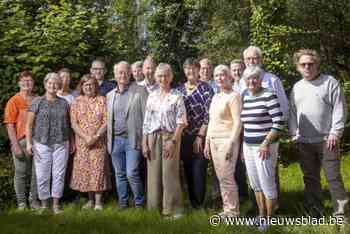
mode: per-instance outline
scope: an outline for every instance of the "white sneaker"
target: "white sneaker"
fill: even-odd
[[[19,203],[17,207],[17,211],[23,211],[27,209],[27,204],[24,202],[20,202],[22,203]]]
[[[62,213],[62,211],[60,207],[58,206],[53,206],[53,212],[54,214],[58,214]]]
[[[98,211],[103,210],[103,206],[101,205],[95,205],[94,210]]]

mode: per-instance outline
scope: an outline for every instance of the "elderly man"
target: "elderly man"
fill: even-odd
[[[95,77],[95,78],[98,82],[99,86],[99,91],[101,95],[106,96],[106,94],[114,88],[115,88],[115,84],[111,82],[104,79],[104,77],[107,71],[105,65],[104,61],[100,59],[96,59],[92,62],[90,70],[91,75]]]
[[[130,66],[127,62],[123,61],[114,65],[114,75],[117,82],[118,86],[107,94],[107,147],[108,151],[111,155],[116,177],[116,185],[119,201],[119,207],[122,209],[128,207],[128,181],[133,193],[135,207],[139,208],[144,206],[144,191],[140,175],[141,148],[142,144],[142,129],[146,103],[148,94],[145,88],[134,83],[130,83],[130,74],[131,76]]]
[[[150,93],[158,89],[159,87],[154,77],[155,67],[155,65],[152,57],[148,56],[147,56],[143,63],[142,71],[143,73],[144,79],[143,81],[139,83],[139,85],[144,86],[145,86],[148,92],[149,93]]]
[[[138,85],[142,84],[141,83],[144,79],[143,73],[142,72],[143,62],[141,61],[138,61],[134,62],[131,66],[131,68],[132,76]]]
[[[272,89],[276,94],[278,98],[284,117],[285,120],[288,119],[289,110],[288,104],[288,100],[283,87],[281,80],[274,74],[267,72],[265,72],[262,81],[262,87]],[[244,63],[246,67],[253,65],[259,66],[262,67],[263,65],[263,61],[262,52],[260,48],[255,46],[249,46],[249,47],[245,49],[243,53]],[[242,91],[247,89],[244,81],[242,80],[241,79],[240,84]]]
[[[304,176],[305,193],[307,205],[310,209],[310,213],[317,216],[321,216],[323,212],[322,196],[322,190],[320,180],[320,170],[322,166],[327,180],[333,203],[334,216],[344,215],[348,202],[348,198],[344,186],[340,170],[339,146],[339,142],[343,132],[347,114],[345,99],[339,84],[337,80],[331,76],[320,73],[320,57],[316,51],[308,49],[302,49],[294,54],[294,60],[297,69],[303,78],[295,84],[291,93],[290,104],[290,109],[289,130],[290,134],[297,145],[297,151]]]
[[[215,93],[217,93],[219,92],[219,88],[214,79],[213,78],[213,66],[211,62],[208,58],[204,58],[199,61],[200,66],[199,74],[200,76],[200,80],[205,82],[209,84]]]

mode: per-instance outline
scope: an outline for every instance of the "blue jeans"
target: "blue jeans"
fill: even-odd
[[[144,204],[144,194],[142,182],[140,176],[140,172],[141,152],[131,147],[127,138],[115,136],[114,138],[111,156],[116,178],[116,185],[119,202],[120,207],[128,207],[128,181],[134,196],[134,203],[136,207],[143,206]]]

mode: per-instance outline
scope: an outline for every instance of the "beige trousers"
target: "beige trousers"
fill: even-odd
[[[240,212],[239,211],[239,199],[238,190],[236,182],[234,178],[235,168],[238,155],[239,146],[237,142],[233,144],[231,153],[230,157],[225,156],[228,151],[230,146],[230,139],[226,138],[210,138],[211,153],[213,162],[216,174],[218,178],[223,202],[223,207],[224,213],[234,216],[238,216]]]
[[[150,149],[150,158],[147,162],[148,169],[147,174],[147,209],[160,209],[162,206],[162,213],[165,215],[169,215],[178,214],[183,212],[183,203],[182,192],[180,182],[179,160],[180,146],[181,142],[177,142],[173,157],[170,159],[165,159],[164,147],[166,142],[171,140],[174,134],[160,131],[151,134],[147,136]]]

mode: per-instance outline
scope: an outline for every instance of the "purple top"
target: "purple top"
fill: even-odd
[[[196,135],[199,130],[203,124],[208,124],[209,120],[209,109],[212,98],[214,94],[213,90],[210,85],[202,81],[198,81],[199,83],[197,87],[191,94],[187,94],[186,88],[184,84],[180,85],[177,89],[182,93],[186,109],[187,115],[188,125],[184,132],[190,135]]]

